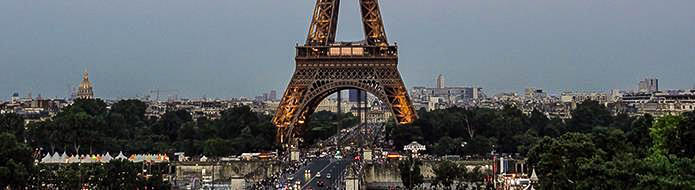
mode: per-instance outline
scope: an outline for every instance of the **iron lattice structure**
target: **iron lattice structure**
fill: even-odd
[[[379,7],[378,0],[359,0],[365,36],[365,40],[360,42],[336,43],[335,40],[340,0],[317,0],[305,45],[296,47],[296,66],[294,74],[284,94],[273,121],[277,128],[277,139],[279,143],[296,145],[304,131],[309,118],[321,101],[328,96],[345,89],[358,89],[371,93],[389,106],[398,124],[408,124],[413,122],[416,117],[408,93],[397,68],[398,60],[398,47],[388,43]]]

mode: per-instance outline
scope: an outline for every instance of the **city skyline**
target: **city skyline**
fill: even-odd
[[[153,89],[177,89],[181,97],[252,97],[271,90],[282,93],[294,69],[293,56],[295,43],[303,43],[312,2],[265,1],[261,2],[198,2],[172,1],[163,5],[157,2],[51,2],[33,3],[11,0],[0,3],[0,24],[9,27],[0,32],[4,39],[0,46],[0,82],[4,100],[14,92],[40,94],[46,97],[66,97],[70,85],[78,85],[82,70],[89,69],[96,97],[113,98],[143,96]],[[691,88],[695,82],[692,77],[695,43],[695,25],[691,21],[695,16],[688,8],[695,3],[686,1],[677,2],[617,1],[611,3],[581,2],[524,2],[502,3],[475,1],[439,1],[427,3],[411,0],[382,2],[389,40],[399,42],[401,53],[401,70],[408,89],[417,86],[434,86],[436,76],[443,73],[449,84],[482,86],[486,92],[520,91],[528,86],[546,89],[637,89],[637,81],[647,78],[659,78],[662,89]],[[338,34],[338,40],[359,40],[361,34],[356,11],[351,8],[356,2],[346,1],[341,9],[342,18]]]

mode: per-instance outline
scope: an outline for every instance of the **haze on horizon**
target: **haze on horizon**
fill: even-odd
[[[78,84],[84,69],[88,69],[98,97],[113,98],[142,96],[152,89],[177,89],[180,97],[214,97],[255,96],[274,89],[282,94],[294,70],[294,45],[304,42],[314,1],[260,0],[251,1],[231,0],[161,0],[139,1],[134,0],[102,1],[78,0],[46,1],[0,0],[0,99],[7,99],[13,92],[41,94],[45,97],[63,97],[67,95],[69,86]],[[444,74],[448,85],[482,86],[486,92],[517,91],[527,87],[538,87],[553,91],[565,89],[634,89],[642,78],[659,77],[661,89],[692,88],[695,81],[695,1],[683,0],[664,1],[626,0],[603,1],[599,0],[572,1],[538,0],[516,1],[461,0],[380,0],[389,40],[400,45],[400,70],[407,86],[433,86],[437,74]],[[352,41],[363,39],[356,0],[343,0],[338,35],[339,40]]]

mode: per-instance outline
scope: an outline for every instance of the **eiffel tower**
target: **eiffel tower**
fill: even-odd
[[[306,43],[296,47],[296,66],[294,74],[284,94],[273,121],[277,128],[277,141],[281,144],[296,146],[305,130],[309,117],[323,99],[334,93],[347,89],[356,89],[370,93],[390,107],[397,124],[410,124],[417,118],[408,94],[397,67],[398,61],[398,47],[388,43],[379,7],[378,0],[359,0],[365,39],[358,42],[335,42],[340,0],[317,0],[313,14]]]

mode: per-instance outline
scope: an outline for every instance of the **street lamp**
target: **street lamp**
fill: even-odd
[[[462,150],[462,156],[464,156],[464,154],[463,154],[465,151],[465,147],[467,144],[467,142],[465,141],[463,142],[462,142],[460,146],[461,146]]]

